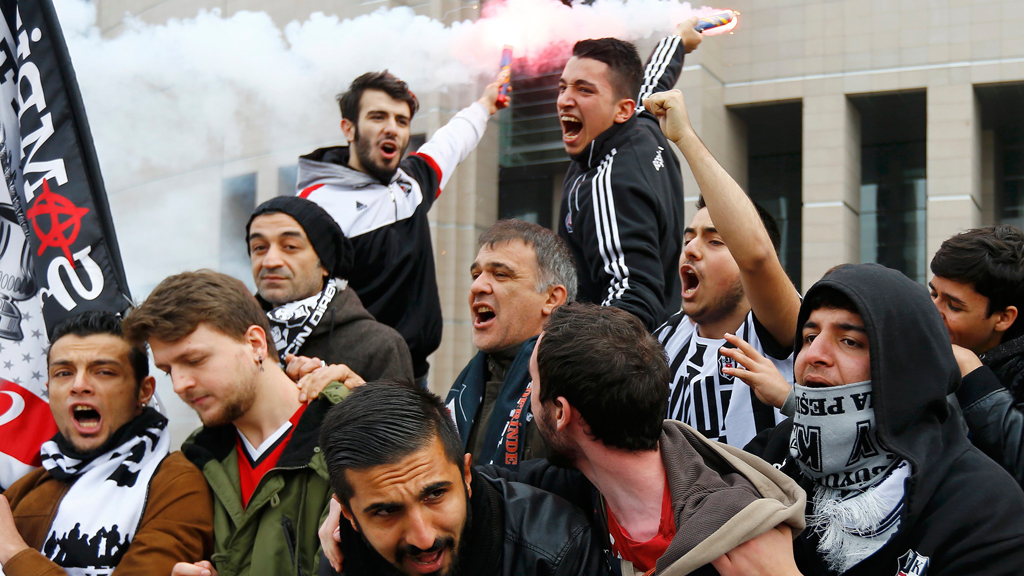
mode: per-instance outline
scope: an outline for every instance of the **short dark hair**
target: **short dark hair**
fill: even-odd
[[[516,219],[504,219],[498,221],[479,236],[476,249],[502,244],[515,240],[519,240],[532,247],[536,253],[538,271],[536,291],[541,292],[554,285],[563,285],[567,292],[567,301],[574,301],[577,294],[577,273],[572,254],[565,241],[552,231],[539,225]]]
[[[261,327],[265,331],[269,358],[277,361],[277,353],[266,314],[256,299],[241,281],[225,274],[207,269],[180,273],[169,277],[160,282],[142,304],[129,313],[123,324],[125,335],[132,341],[141,342],[154,338],[168,342],[176,342],[194,332],[200,324],[205,323],[219,332],[238,341],[244,341],[246,331],[253,325]]]
[[[593,59],[605,63],[610,69],[613,75],[609,79],[620,98],[638,99],[642,85],[643,73],[643,65],[636,48],[634,44],[614,38],[584,39],[574,45],[572,55],[576,57]]]
[[[149,374],[149,363],[145,343],[133,342],[126,338],[122,326],[122,321],[119,315],[113,312],[97,311],[86,311],[71,317],[56,325],[50,338],[50,344],[46,352],[48,364],[53,344],[65,336],[72,335],[80,337],[85,337],[98,334],[114,336],[125,340],[129,347],[128,359],[136,382],[136,391],[140,389],[142,382]]]
[[[781,250],[781,233],[777,222],[773,215],[764,207],[755,201],[751,200],[760,218],[762,223],[768,234],[777,255]],[[698,198],[696,206],[697,210],[706,209],[706,204],[702,194]]]
[[[539,344],[537,360],[540,382],[540,402],[550,402],[562,396],[582,415],[593,437],[610,447],[630,451],[648,451],[656,448],[667,411],[670,376],[666,355],[661,345],[635,316],[621,309],[582,303],[567,303],[554,311],[546,326]]]
[[[1009,306],[1016,306],[1019,314],[1024,314],[1024,232],[1014,226],[1001,225],[970,229],[955,235],[943,242],[931,261],[930,268],[934,275],[963,283],[973,284],[975,291],[989,300],[987,311],[988,316]],[[1024,323],[1018,319],[1003,336],[1004,342],[1024,333]]]
[[[410,110],[410,121],[418,110],[419,106],[418,100],[406,83],[390,73],[387,69],[380,72],[367,72],[354,80],[347,91],[336,96],[342,117],[356,123],[360,113],[360,103],[363,93],[369,89],[382,91],[393,99],[406,102]]]
[[[464,458],[463,444],[448,411],[439,397],[407,381],[381,380],[369,383],[356,389],[342,402],[331,408],[320,427],[320,446],[324,454],[332,488],[346,506],[353,495],[353,489],[346,477],[346,470],[364,470],[378,466],[395,463],[430,444],[435,438],[440,440],[449,460],[462,469]]]

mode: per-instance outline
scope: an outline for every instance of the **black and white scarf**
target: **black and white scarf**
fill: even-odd
[[[152,408],[146,408],[139,416],[121,428],[100,448],[89,454],[79,454],[59,433],[41,447],[42,465],[55,479],[73,482],[60,504],[41,552],[72,576],[110,575],[118,564],[138,529],[147,500],[150,483],[160,464],[169,453],[170,434],[166,427],[168,419]]]
[[[285,362],[285,357],[289,354],[297,354],[300,349],[314,328],[319,324],[336,294],[346,289],[348,281],[340,279],[334,279],[325,283],[323,290],[319,293],[304,299],[284,304],[269,310],[267,314],[271,329],[271,337],[274,341],[282,366]]]

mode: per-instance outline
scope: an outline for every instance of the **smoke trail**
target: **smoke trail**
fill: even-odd
[[[221,154],[229,159],[338,137],[336,108],[332,97],[364,71],[388,68],[422,94],[476,83],[496,73],[502,44],[514,43],[517,57],[541,57],[553,45],[568,45],[581,38],[612,36],[633,40],[667,32],[689,15],[711,12],[710,8],[695,10],[674,0],[601,0],[591,5],[570,8],[555,0],[512,0],[488,3],[480,20],[458,22],[448,26],[405,7],[385,9],[351,19],[317,13],[279,29],[265,12],[240,12],[224,18],[219,11],[200,11],[195,17],[153,26],[129,17],[121,34],[105,39],[96,26],[96,7],[84,0],[54,0],[77,72],[107,184],[114,190],[143,174],[177,172],[217,161]]]

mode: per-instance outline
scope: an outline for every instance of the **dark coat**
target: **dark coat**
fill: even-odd
[[[533,337],[522,344],[507,372],[489,422],[483,423],[484,446],[494,446],[493,450],[483,454],[473,454],[473,463],[514,468],[521,462],[534,457],[533,452],[542,447],[533,446],[534,439],[540,437],[534,432],[535,426],[531,408],[532,396],[527,389],[531,379],[529,372],[529,362],[538,337]],[[488,377],[487,354],[479,352],[462,371],[449,391],[446,402],[462,438],[464,449],[468,450],[470,433],[482,401]]]
[[[474,472],[471,485],[470,514],[460,547],[462,551],[458,573],[476,576],[601,576],[608,574],[602,551],[593,539],[590,525],[585,516],[560,497],[526,485],[487,477]],[[341,546],[344,557],[343,576],[391,574],[391,566],[365,543],[344,518],[341,524]],[[321,559],[319,574],[323,576],[337,575],[328,562]]]
[[[984,365],[964,377],[963,382],[956,395],[971,433],[972,442],[1011,474],[1020,485],[1024,486],[1024,335],[1000,345],[980,356]]]
[[[685,50],[678,35],[660,40],[648,63],[641,92],[637,97],[638,112],[628,120],[608,128],[572,159],[564,180],[558,232],[572,251],[578,274],[578,300],[622,308],[638,317],[651,332],[681,307],[681,289],[678,264],[683,242],[684,214],[683,186],[679,161],[662,132],[656,116],[639,108],[645,98],[655,92],[673,89],[682,69]]]
[[[802,326],[809,316],[817,292],[829,287],[849,297],[860,312],[868,336],[878,442],[911,464],[912,470],[906,484],[899,531],[880,550],[844,573],[851,576],[910,574],[945,575],[1018,575],[1024,572],[1024,495],[1009,475],[971,444],[945,396],[960,384],[960,372],[951,350],[946,329],[924,286],[913,282],[898,272],[872,263],[840,267],[810,288],[804,299],[797,325]],[[811,485],[790,456],[791,419],[755,438],[746,449],[781,467],[808,489]],[[821,561],[814,533],[808,529],[795,542],[796,560],[804,576],[832,574]],[[927,563],[926,572],[915,571],[912,562]],[[795,344],[797,353],[803,342],[799,332]]]

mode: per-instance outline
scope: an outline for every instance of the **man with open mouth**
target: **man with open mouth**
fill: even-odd
[[[680,307],[680,294],[676,265],[681,248],[684,210],[682,180],[679,162],[660,130],[657,119],[638,105],[650,93],[673,88],[679,76],[685,54],[693,51],[701,41],[701,35],[693,30],[696,18],[680,24],[677,34],[659,41],[645,71],[634,45],[614,38],[591,39],[577,42],[560,78],[557,108],[564,148],[572,160],[565,177],[560,211],[559,234],[569,244],[578,268],[580,301],[619,307],[638,317],[652,331]]]
[[[537,225],[518,220],[500,220],[478,238],[478,254],[470,269],[473,280],[469,295],[474,344],[480,351],[459,375],[449,392],[446,401],[466,450],[477,463],[514,468],[525,460],[544,457],[545,451],[533,418],[528,364],[536,339],[553,310],[576,296],[576,271],[568,247],[554,232]]]
[[[144,345],[130,343],[123,335],[119,316],[109,312],[85,312],[55,326],[47,355],[49,404],[59,431],[55,437],[41,447],[43,467],[23,477],[0,496],[0,565],[7,576],[50,574],[168,574],[182,557],[197,561],[210,555],[213,547],[213,504],[200,471],[179,452],[169,454],[170,440],[166,417],[148,405],[155,388]]]
[[[339,529],[346,576],[379,575],[497,576],[530,575],[601,576],[610,572],[599,547],[592,542],[590,526],[585,516],[559,497],[525,485],[488,477],[471,469],[471,456],[462,450],[462,442],[440,398],[407,382],[379,381],[362,386],[328,413],[319,436],[342,517]]]
[[[737,365],[729,353],[741,338],[767,357],[785,375],[792,377],[792,347],[800,298],[778,257],[781,239],[775,219],[762,207],[755,204],[712,156],[691,126],[681,92],[674,90],[653,95],[644,104],[659,119],[666,136],[680,148],[701,190],[696,213],[684,231],[684,244],[678,271],[682,286],[682,308],[654,333],[665,346],[673,370],[668,418],[688,423],[706,437],[741,448],[759,432],[775,425],[784,418],[760,389],[752,389],[735,380]]]
[[[420,104],[406,83],[386,71],[367,73],[354,80],[347,92],[337,96],[342,116],[341,127],[349,146],[322,148],[298,159],[298,189],[301,196],[321,205],[337,222],[354,247],[354,262],[348,280],[368,311],[379,321],[396,329],[405,339],[411,352],[415,377],[420,384],[425,384],[429,366],[426,359],[441,344],[442,316],[427,214],[459,164],[474,150],[484,133],[489,117],[508,104],[498,98],[498,81],[488,86],[479,100],[458,113],[417,150],[405,158],[410,141],[412,120]]]

